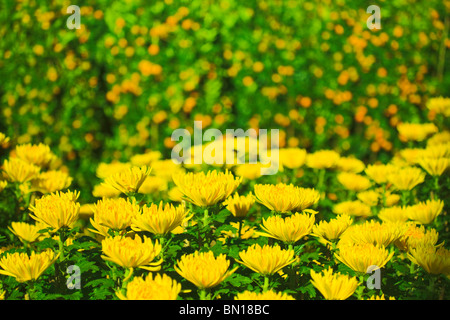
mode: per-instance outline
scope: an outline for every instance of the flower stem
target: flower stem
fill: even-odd
[[[199,296],[200,300],[210,300],[209,294],[208,296],[206,290],[207,289],[199,289]]]
[[[269,277],[268,275],[264,275],[264,279],[263,292],[266,292],[268,290],[269,286]]]

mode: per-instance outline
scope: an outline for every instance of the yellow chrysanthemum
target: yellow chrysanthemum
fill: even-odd
[[[365,204],[371,207],[377,205],[381,197],[379,193],[377,191],[373,190],[365,190],[367,191],[362,191],[357,193],[357,198]]]
[[[228,197],[223,203],[224,206],[231,212],[233,216],[241,218],[246,216],[251,207],[255,202],[255,198],[251,192],[244,196],[245,195],[240,195],[236,192],[233,196]]]
[[[444,115],[445,117],[449,117],[450,115],[450,98],[441,96],[439,97],[435,97],[428,100],[426,105],[428,109],[435,112],[435,113]]]
[[[427,230],[423,224],[418,226],[414,223],[405,223],[405,230],[403,234],[400,238],[395,241],[395,245],[402,251],[408,251],[415,248],[419,246],[438,246],[443,245],[443,241],[440,245],[436,245],[439,239],[439,233],[433,228]]]
[[[347,214],[352,216],[363,217],[368,217],[372,215],[372,212],[370,207],[364,203],[358,200],[353,200],[355,201],[345,201],[338,203],[333,206],[333,212],[337,214]]]
[[[11,139],[4,134],[5,133],[0,132],[0,147],[4,148],[6,147],[10,140]]]
[[[23,183],[31,180],[35,178],[39,175],[40,171],[40,167],[30,163],[24,161],[18,158],[12,158],[8,159],[5,159],[3,163],[3,174],[6,179],[12,182],[16,182]]]
[[[150,207],[146,206],[142,206],[142,212],[134,216],[132,222],[132,229],[136,231],[147,231],[156,235],[164,235],[172,231],[183,223],[183,222],[187,217],[188,212],[183,205],[174,206],[168,203],[164,205],[162,200],[159,205],[151,204]]]
[[[358,174],[347,172],[342,172],[337,175],[337,179],[347,190],[356,191],[361,191],[366,190],[371,187],[371,183],[369,179],[365,177]]]
[[[159,192],[166,191],[168,187],[168,183],[167,180],[158,176],[148,176],[144,181],[140,188],[139,189],[139,193],[144,194],[154,194]]]
[[[355,291],[358,285],[358,281],[356,277],[352,277],[338,273],[334,273],[330,266],[329,268],[324,270],[320,273],[316,273],[312,268],[310,274],[312,279],[311,282],[319,291],[323,296],[327,300],[345,300],[351,296]]]
[[[22,241],[25,242],[31,243],[37,241],[42,235],[42,234],[38,232],[46,227],[41,224],[35,224],[35,225],[24,222],[12,222],[10,227],[7,228]]]
[[[365,169],[365,165],[364,162],[356,158],[352,157],[340,157],[336,165],[336,170],[343,172],[359,173],[363,171]]]
[[[223,242],[224,244],[228,238],[237,238],[244,239],[255,238],[259,237],[259,236],[256,231],[256,227],[251,227],[247,225],[243,225],[243,222],[237,223],[239,222],[230,222],[231,227],[233,227],[233,230],[222,230],[221,233],[222,236],[218,238],[218,240]],[[239,228],[241,229],[240,231],[240,235],[238,234],[239,232]],[[239,225],[242,224],[241,226]]]
[[[32,181],[32,187],[33,189],[45,194],[63,190],[69,187],[73,180],[68,173],[58,170],[49,170],[51,171],[41,172],[37,178]]]
[[[271,216],[266,219],[263,219],[261,226],[263,232],[257,232],[261,236],[269,237],[277,239],[289,244],[292,244],[298,241],[310,233],[312,229],[315,222],[315,212],[314,212],[310,214],[302,213],[296,213],[292,215],[285,217],[284,218],[278,215]]]
[[[102,240],[102,247],[103,255],[101,256],[104,260],[112,262],[126,268],[140,268],[152,271],[156,271],[160,270],[162,261],[152,262],[160,253],[162,247],[158,241],[152,242],[152,240],[144,235],[142,239],[139,235],[135,235],[134,238],[117,236],[115,237],[109,237]]]
[[[247,300],[251,301],[258,300],[294,300],[296,299],[292,296],[286,293],[280,292],[276,292],[272,290],[268,290],[263,292],[258,292],[260,293],[249,291],[248,290],[241,293],[238,293],[234,298],[234,300]]]
[[[235,173],[237,177],[238,176],[248,180],[254,180],[262,176],[261,169],[262,171],[263,165],[260,163],[245,163],[243,164],[238,164],[235,169]]]
[[[442,246],[438,248],[431,245],[425,246],[419,246],[415,248],[410,249],[407,255],[410,260],[414,263],[419,265],[429,273],[432,274],[443,274],[447,276],[450,275],[450,251]]]
[[[379,245],[375,245],[370,243],[350,243],[346,241],[345,243],[341,245],[338,242],[339,253],[335,253],[336,259],[343,263],[353,270],[357,272],[365,274],[370,266],[375,266],[378,268],[384,267],[387,262],[391,259],[394,254],[394,250],[390,253],[385,247]]]
[[[54,231],[67,227],[72,229],[79,217],[80,204],[76,201],[79,195],[79,192],[74,192],[68,191],[64,193],[57,191],[58,192],[46,195],[41,198],[36,200],[34,205],[30,205],[30,210],[34,215],[30,214],[31,217],[37,221],[43,223],[49,227],[53,227]]]
[[[387,178],[388,182],[392,183],[394,187],[398,190],[412,190],[416,186],[424,182],[426,174],[420,168],[412,167],[402,167],[404,168],[399,168],[394,172],[388,174]]]
[[[176,300],[181,290],[181,285],[166,274],[157,274],[153,277],[153,273],[149,273],[146,277],[136,277],[126,285],[126,294],[119,292],[116,293],[119,299],[124,300]]]
[[[385,296],[384,295],[383,293],[381,296],[377,295],[373,295],[370,297],[365,300],[386,300]],[[395,297],[391,297],[393,296],[389,297],[389,300],[395,300]]]
[[[241,182],[243,178],[235,178],[228,170],[225,172],[209,171],[205,174],[204,172],[194,173],[191,172],[187,173],[177,174],[173,176],[173,180],[183,194],[186,201],[190,202],[199,207],[207,207],[212,206],[219,202],[223,201],[235,191]]]
[[[329,241],[333,241],[337,240],[348,227],[352,225],[353,221],[352,217],[346,214],[340,214],[336,218],[329,221],[319,221],[319,223],[313,226],[312,233],[313,236],[316,236],[323,240],[322,241],[326,243]]]
[[[297,211],[301,211],[312,206],[318,202],[320,198],[319,192],[314,189],[297,187],[291,184],[289,185],[281,183],[275,185],[269,184],[256,184],[254,187],[255,196],[257,201],[265,206],[269,209],[281,213],[292,212]]]
[[[93,207],[93,217],[89,219],[94,229],[89,229],[92,231],[100,234],[104,236],[109,236],[108,231],[110,229],[116,231],[121,231],[131,226],[132,219],[140,213],[141,209],[139,205],[123,198],[106,198],[97,201],[97,202]]]
[[[15,149],[16,155],[18,158],[28,163],[33,164],[40,167],[47,167],[56,157],[54,153],[51,150],[49,146],[41,143],[37,144],[27,144],[17,145]]]
[[[92,194],[94,197],[101,198],[115,198],[119,196],[120,196],[121,192],[115,188],[109,185],[101,183],[102,184],[95,185],[93,189]]]
[[[158,160],[153,162],[152,165],[152,174],[167,181],[168,182],[172,182],[172,179],[173,175],[176,175],[185,173],[185,170],[182,165],[175,162],[170,159],[165,159],[167,160]]]
[[[352,225],[342,234],[340,242],[351,242],[359,244],[369,243],[386,247],[400,238],[405,230],[404,224],[395,223],[389,222],[385,222],[381,223],[372,219],[371,221],[366,221],[361,224]]]
[[[281,247],[277,245],[273,246],[265,245],[262,247],[258,244],[254,244],[244,251],[239,252],[239,256],[242,261],[236,260],[238,262],[244,265],[255,272],[265,276],[267,275],[271,275],[279,271],[286,266],[298,260],[294,256],[294,251],[281,249]]]
[[[440,176],[449,168],[450,164],[450,158],[435,158],[423,157],[418,160],[418,164],[429,174],[432,176]]]
[[[392,223],[401,222],[399,223],[408,221],[407,211],[407,207],[395,206],[387,208],[381,208],[378,214],[378,218],[385,222],[394,222]]]
[[[96,172],[97,177],[101,179],[104,179],[111,175],[116,174],[120,172],[125,171],[132,168],[134,166],[130,163],[116,162],[109,163],[105,163],[101,162],[97,167]]]
[[[33,252],[29,255],[25,253],[21,253],[17,252],[13,253],[6,253],[0,260],[0,274],[14,277],[19,282],[23,282],[37,280],[46,270],[49,267],[58,259],[59,255],[57,255],[51,250],[49,249],[39,253]]]
[[[369,178],[371,178],[374,182],[378,184],[382,184],[387,182],[387,176],[396,170],[396,167],[391,164],[378,164],[374,165],[368,165],[366,169],[364,171]]]
[[[217,286],[229,276],[235,272],[236,268],[228,270],[230,262],[223,253],[216,257],[215,257],[212,251],[204,252],[199,252],[197,251],[192,254],[182,256],[177,262],[174,268],[177,273],[200,289],[205,289]]]
[[[104,179],[104,183],[115,188],[119,191],[127,195],[138,192],[145,179],[150,175],[151,169],[145,166],[141,167],[132,167],[128,169],[118,172],[108,176]]]
[[[426,139],[430,135],[439,131],[436,125],[432,123],[425,123],[421,124],[417,123],[400,123],[397,127],[398,133],[399,131],[399,136],[407,141],[422,141]]]
[[[329,169],[334,168],[337,164],[340,157],[339,153],[335,151],[331,150],[320,150],[313,153],[308,154],[306,158],[306,165],[311,168],[316,169]]]
[[[432,146],[437,146],[445,144],[448,144],[450,141],[450,131],[441,131],[443,132],[439,132],[430,137],[427,141],[427,147]]]
[[[429,224],[433,222],[436,218],[436,217],[442,213],[444,205],[444,201],[437,199],[435,200],[428,200],[424,202],[420,202],[414,205],[408,207],[406,213],[409,219],[422,224]]]
[[[304,165],[304,164],[306,160],[306,156],[307,154],[305,149],[297,148],[283,148],[279,150],[279,157],[281,165],[287,168],[291,169],[295,169],[299,168]]]
[[[148,151],[148,152],[141,154],[137,154],[133,155],[130,159],[130,163],[134,166],[151,166],[152,163],[160,159],[162,155],[161,152],[157,151]]]

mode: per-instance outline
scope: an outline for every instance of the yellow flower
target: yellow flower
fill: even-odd
[[[395,206],[387,208],[381,208],[378,214],[378,218],[385,222],[405,222],[408,220],[407,211],[407,207]]]
[[[0,181],[0,192],[4,190],[6,187],[8,183],[6,182],[8,181]]]
[[[264,232],[258,232],[259,235],[262,236],[274,238],[282,241],[289,244],[292,244],[298,241],[310,233],[312,229],[315,222],[315,211],[309,215],[297,213],[291,215],[284,218],[278,215],[271,216],[266,219],[263,219],[261,227]]]
[[[368,190],[366,191],[362,191],[357,193],[357,198],[361,201],[367,205],[372,207],[377,205],[379,200],[380,200],[380,194],[376,191],[372,190]]]
[[[46,193],[51,193],[56,191],[60,191],[69,187],[73,179],[69,175],[69,174],[63,171],[57,170],[52,170],[40,173],[38,177],[32,181],[33,189],[45,194]]]
[[[334,168],[337,164],[339,160],[340,156],[336,151],[330,150],[320,150],[313,153],[308,154],[306,158],[306,165],[311,168],[316,169],[329,169]]]
[[[378,164],[374,165],[368,165],[366,169],[364,171],[369,178],[371,178],[374,182],[378,184],[382,184],[387,182],[387,177],[390,173],[395,172],[396,168],[396,167],[390,164]]]
[[[422,124],[416,123],[402,123],[396,126],[399,133],[399,136],[403,138],[407,141],[422,141],[426,139],[430,135],[434,133],[438,132],[438,128],[432,123],[426,123]]]
[[[118,197],[121,193],[120,191],[113,187],[109,185],[101,183],[102,184],[95,185],[93,189],[92,194],[94,197],[101,198],[114,198]]]
[[[271,275],[281,270],[281,269],[297,260],[294,256],[294,251],[281,249],[281,247],[277,245],[273,246],[265,245],[262,247],[258,244],[254,244],[244,251],[239,252],[239,256],[242,261],[236,260],[239,263],[244,265],[255,272],[265,276],[267,275]]]
[[[24,222],[12,222],[10,227],[7,228],[22,241],[31,243],[36,241],[39,237],[43,236],[42,235],[39,231],[46,228],[38,224],[34,225]]]
[[[441,131],[443,132],[439,132],[430,137],[427,141],[427,147],[432,146],[439,146],[444,144],[448,144],[450,140],[450,132],[448,131]]]
[[[238,237],[239,227],[239,223],[243,224],[243,222],[230,222],[231,227],[232,226],[234,230],[222,230],[221,233],[223,236],[217,239],[225,243],[225,241],[229,238],[236,238]],[[256,228],[248,226],[249,225],[242,225],[241,228],[240,239],[258,238],[258,235],[256,232]]]
[[[17,252],[13,253],[6,253],[0,260],[0,274],[14,277],[19,282],[24,282],[32,280],[37,280],[47,268],[51,266],[56,260],[60,256],[55,254],[52,250],[49,249],[39,253],[33,252],[29,255],[25,253],[21,253]]]
[[[440,96],[440,97],[431,98],[428,100],[426,105],[428,109],[435,112],[435,113],[444,115],[446,117],[450,116],[450,98]]]
[[[11,139],[4,134],[5,133],[0,132],[0,147],[5,148],[10,140]]]
[[[167,190],[168,186],[168,181],[158,176],[148,176],[144,181],[139,190],[139,193],[144,194],[154,194],[163,191]]]
[[[340,243],[346,242],[346,241],[355,243],[360,244],[368,243],[376,245],[380,245],[386,247],[400,238],[405,230],[404,225],[396,223],[389,222],[385,222],[381,223],[377,221],[372,220],[363,222],[365,223],[353,225],[347,229],[341,237]]]
[[[176,207],[171,204],[165,204],[161,201],[159,205],[151,204],[150,207],[146,206],[142,206],[142,213],[135,216],[132,221],[132,229],[136,231],[147,231],[156,235],[165,235],[172,231],[183,223],[187,217],[188,212],[183,205],[176,206]]]
[[[313,226],[312,235],[324,240],[322,241],[326,243],[329,241],[333,241],[338,239],[342,234],[353,222],[352,217],[346,214],[342,214],[333,219],[328,222],[324,221],[319,221],[319,223]]]
[[[450,158],[433,158],[423,157],[418,160],[418,164],[429,174],[432,176],[440,176],[449,168],[450,164]]]
[[[362,172],[365,168],[365,166],[364,162],[356,158],[352,157],[340,157],[336,165],[336,169],[339,171],[345,172],[358,173]]]
[[[342,172],[337,175],[337,179],[347,190],[356,191],[362,191],[368,189],[371,185],[371,183],[369,179],[365,177],[358,174],[346,172]]]
[[[152,163],[160,159],[162,155],[161,152],[157,151],[149,151],[143,154],[139,154],[133,155],[130,159],[130,163],[134,166],[151,166]]]
[[[52,227],[55,231],[65,227],[72,229],[79,216],[80,205],[77,201],[80,192],[74,192],[68,191],[64,193],[57,191],[58,192],[46,195],[41,198],[36,200],[34,205],[30,205],[30,210],[34,215],[30,214],[31,217],[37,221],[43,223],[49,227]]]
[[[428,200],[425,202],[420,202],[414,205],[408,207],[406,212],[409,219],[422,224],[430,224],[435,220],[437,216],[441,214],[444,206],[444,202],[438,199],[436,200]]]
[[[298,211],[302,211],[307,208],[312,206],[318,202],[320,198],[319,192],[314,189],[297,187],[292,184],[288,185],[281,183],[275,185],[269,184],[256,184],[254,187],[255,196],[257,201],[265,206],[270,210],[282,213]]]
[[[40,171],[40,167],[33,164],[28,163],[18,158],[11,158],[9,159],[5,159],[3,163],[3,168],[4,172],[3,174],[6,179],[12,182],[16,182],[23,183],[31,180],[37,177]]]
[[[444,244],[443,242],[439,245],[437,245],[439,235],[435,228],[427,229],[422,225],[417,226],[415,223],[407,223],[405,226],[405,230],[403,234],[395,243],[395,244],[399,249],[404,251],[408,251],[419,246],[440,246]]]
[[[304,164],[306,160],[306,154],[307,154],[305,149],[297,148],[283,148],[279,150],[279,157],[281,165],[290,169],[294,169],[299,168],[304,165]]]
[[[246,290],[246,291],[237,294],[234,298],[234,300],[252,300],[250,301],[259,300],[296,300],[292,296],[286,293],[280,292],[276,292],[272,290],[268,290],[264,292],[257,293]]]
[[[174,174],[175,175],[185,173],[185,169],[183,168],[181,164],[176,163],[170,159],[165,159],[167,160],[158,160],[153,162],[152,165],[152,172],[155,176],[163,179],[169,182],[172,182],[172,178]]]
[[[125,296],[121,291],[116,293],[119,299],[124,300],[176,300],[181,290],[181,284],[171,278],[165,274],[156,274],[154,278],[152,273],[150,273],[144,278],[143,276],[135,278],[127,284]]]
[[[424,182],[425,178],[425,172],[418,168],[414,167],[406,167],[402,168],[398,168],[395,172],[388,174],[387,178],[390,183],[392,183],[394,187],[398,190],[412,190],[416,186]]]
[[[18,158],[30,164],[33,164],[40,167],[47,167],[56,157],[51,150],[49,146],[41,143],[37,144],[37,145],[33,144],[29,144],[17,145],[15,149],[16,155]]]
[[[231,212],[233,216],[241,218],[246,216],[251,207],[255,202],[255,198],[251,192],[245,196],[244,195],[240,195],[236,192],[231,198],[231,196],[226,199],[223,203],[224,206]]]
[[[108,176],[104,179],[104,183],[115,188],[119,191],[127,195],[133,193],[137,193],[146,178],[150,175],[151,169],[145,166],[141,167],[132,167],[128,169],[114,173]]]
[[[365,300],[386,300],[385,296],[384,295],[383,293],[381,296],[377,296],[373,295],[367,299]],[[389,300],[395,300],[395,297],[389,297]]]
[[[387,262],[391,259],[394,254],[394,250],[390,253],[385,247],[368,243],[356,244],[358,243],[350,243],[346,241],[345,243],[341,245],[338,242],[339,253],[335,253],[336,259],[343,263],[353,270],[357,272],[365,274],[370,266],[375,266],[378,268],[384,267]]]
[[[88,229],[94,232],[102,235],[108,238],[108,229],[116,231],[120,231],[124,230],[130,226],[133,218],[140,213],[141,210],[139,205],[123,198],[106,198],[97,201],[97,202],[93,207],[93,218],[90,218],[90,222],[95,229]]]
[[[205,289],[215,287],[236,271],[237,267],[231,270],[228,270],[230,262],[223,253],[218,256],[214,257],[213,251],[203,252],[196,251],[192,254],[187,255],[183,255],[174,267],[175,271],[187,280],[194,284],[198,289]]]
[[[97,167],[96,172],[97,177],[101,179],[104,179],[111,175],[130,169],[133,167],[130,163],[115,162],[109,163],[105,163],[101,162]]]
[[[235,191],[241,182],[243,178],[235,178],[227,169],[226,172],[209,171],[205,174],[204,172],[192,173],[192,172],[173,175],[173,180],[185,197],[185,200],[192,203],[197,206],[202,207],[207,207],[212,206],[219,202],[223,201]]]
[[[115,237],[109,237],[102,240],[102,247],[103,255],[101,256],[104,260],[112,262],[126,268],[140,268],[152,271],[156,271],[160,270],[162,261],[152,262],[160,253],[162,248],[160,244],[157,240],[153,243],[152,240],[144,235],[142,239],[139,235],[135,235],[134,238],[117,236]]]
[[[338,273],[334,273],[330,266],[328,269],[324,270],[320,273],[316,273],[312,268],[310,274],[312,279],[311,283],[319,290],[326,300],[345,300],[351,296],[355,291],[358,285],[358,281],[356,277],[352,277]]]
[[[416,164],[419,158],[423,153],[423,149],[417,148],[406,148],[399,151],[399,154],[401,158],[400,160],[404,160],[405,161],[407,165],[412,165]]]
[[[240,177],[250,180],[254,180],[260,177],[261,177],[261,169],[264,166],[260,163],[245,163],[243,164],[238,164],[235,169],[235,174]]]
[[[432,158],[449,158],[450,156],[450,140],[447,140],[447,142],[436,145],[427,145],[426,149],[421,149],[421,153],[420,153],[419,157]]]
[[[407,255],[410,260],[414,263],[419,265],[429,273],[432,274],[443,274],[447,276],[450,275],[450,251],[442,246],[438,248],[431,245],[425,246],[419,246],[411,249]]]
[[[372,214],[371,209],[369,206],[358,200],[353,200],[355,201],[345,201],[338,203],[333,206],[333,212],[337,214],[347,214],[352,216],[367,217],[371,216]]]
[[[183,194],[177,186],[173,187],[169,190],[167,195],[168,195],[169,200],[173,201],[174,202],[182,202],[184,201],[182,197],[183,197]]]

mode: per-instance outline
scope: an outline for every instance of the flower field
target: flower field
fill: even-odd
[[[450,134],[449,53],[450,1],[379,1],[381,29],[371,29],[365,1],[189,0],[140,1],[136,0],[88,0],[79,5],[79,28],[70,28],[69,2],[61,0],[45,1],[7,1],[0,11],[0,259],[0,300],[412,300],[446,300],[450,298],[449,200]],[[174,150],[181,146],[173,133],[184,132],[183,144],[183,162],[174,161]],[[230,129],[249,133],[240,137],[227,134]],[[209,139],[211,133],[222,133],[221,138]]]

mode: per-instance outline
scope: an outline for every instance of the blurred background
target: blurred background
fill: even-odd
[[[309,150],[330,149],[368,161],[389,159],[395,150],[406,145],[398,137],[396,126],[402,122],[425,122],[433,120],[436,115],[425,107],[429,98],[449,95],[450,80],[448,70],[450,41],[448,37],[450,4],[449,0],[394,0],[390,1],[328,0],[301,1],[293,0],[177,0],[153,1],[123,0],[47,1],[9,0],[0,3],[0,131],[10,136],[12,144],[45,142],[61,158],[75,180],[74,188],[92,187],[97,165],[100,161],[127,161],[131,155],[157,149],[167,158],[175,142],[170,139],[173,130],[179,128],[192,129],[194,120],[203,121],[203,128],[280,129],[280,146],[299,147]],[[370,30],[365,23],[371,14],[366,12],[367,5],[378,5],[381,10],[381,30]],[[78,5],[81,10],[81,28],[70,30],[66,25],[69,5]]]

